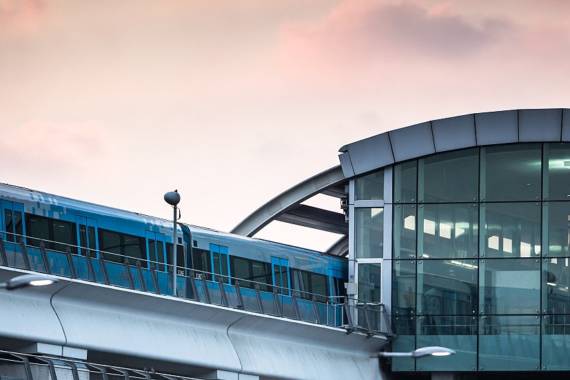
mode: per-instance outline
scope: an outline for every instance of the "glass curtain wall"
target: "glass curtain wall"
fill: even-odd
[[[453,360],[430,359],[393,361],[392,369],[396,371],[511,371],[570,370],[570,266],[570,143],[533,143],[490,146],[443,153],[397,164],[393,169],[394,208],[393,217],[392,315],[396,338],[393,349],[408,351],[430,345],[444,346],[457,350]]]
[[[381,288],[384,241],[384,171],[379,171],[356,178],[354,182],[354,195],[351,207],[352,211],[351,219],[354,224],[354,255],[357,284],[357,303],[359,307],[357,318],[360,326],[369,328],[373,330],[381,330]]]

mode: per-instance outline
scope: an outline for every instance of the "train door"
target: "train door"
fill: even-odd
[[[281,294],[290,295],[290,272],[288,259],[272,257],[271,261],[272,269],[272,276],[273,284]]]
[[[212,271],[214,276],[214,281],[222,281],[226,283],[231,283],[230,279],[229,268],[229,252],[228,247],[222,246],[215,244],[210,244],[211,264]]]
[[[149,264],[149,268],[152,269],[163,272],[165,269],[165,255],[164,242],[160,234],[150,231],[146,231],[147,244],[147,248]]]
[[[24,221],[24,206],[20,203],[8,201],[2,201],[2,208],[4,223],[4,232],[3,236],[7,242],[19,242],[24,241],[25,230]]]
[[[98,250],[97,227],[97,223],[95,219],[83,217],[77,217],[78,227],[78,239],[79,251],[80,255],[84,256],[88,256],[94,258],[98,258]]]

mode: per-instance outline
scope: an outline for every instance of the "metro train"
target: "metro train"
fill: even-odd
[[[156,292],[167,295],[172,294],[172,250],[172,221],[86,202],[6,184],[0,184],[0,237],[3,259],[12,263],[0,263],[53,274]],[[269,241],[245,237],[201,227],[179,223],[176,246],[177,262],[177,294],[191,298],[199,291],[194,282],[202,284],[202,291],[209,291],[205,283],[226,284],[230,290],[238,283],[246,303],[248,297],[266,293],[278,293],[280,297],[293,297],[325,303],[335,302],[344,295],[344,284],[347,280],[347,259],[327,255],[319,252]]]

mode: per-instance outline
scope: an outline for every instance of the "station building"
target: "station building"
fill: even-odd
[[[314,183],[325,182],[323,194],[345,185],[347,233],[330,251],[349,257],[348,295],[362,304],[381,304],[391,320],[392,341],[389,350],[407,352],[425,346],[444,346],[457,351],[452,358],[392,359],[386,371],[394,378],[445,373],[447,377],[457,375],[485,378],[495,373],[510,372],[517,375],[537,376],[545,372],[562,376],[570,370],[570,111],[566,109],[526,109],[479,113],[429,121],[381,134],[343,146],[340,151],[340,171],[336,177],[329,171],[312,179]],[[331,231],[336,217],[320,218],[315,211],[310,224],[297,218],[297,223],[312,226],[320,219],[322,229]],[[289,221],[296,213],[295,206],[286,202],[275,218]],[[354,315],[355,321],[362,323],[362,316]],[[275,204],[291,195],[286,193]]]

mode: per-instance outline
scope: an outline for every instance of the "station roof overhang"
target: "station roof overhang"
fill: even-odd
[[[252,236],[272,221],[275,220],[329,232],[339,233],[343,236],[328,249],[327,253],[340,256],[346,256],[348,252],[348,224],[343,213],[320,209],[302,204],[306,200],[318,194],[323,194],[346,199],[347,195],[348,182],[351,178],[401,162],[437,153],[480,146],[515,143],[536,142],[570,142],[570,109],[562,108],[522,109],[476,113],[428,121],[383,133],[348,144],[340,148],[339,155],[340,165],[327,170],[312,177],[287,190],[271,200],[252,213],[230,232],[248,236]]]

